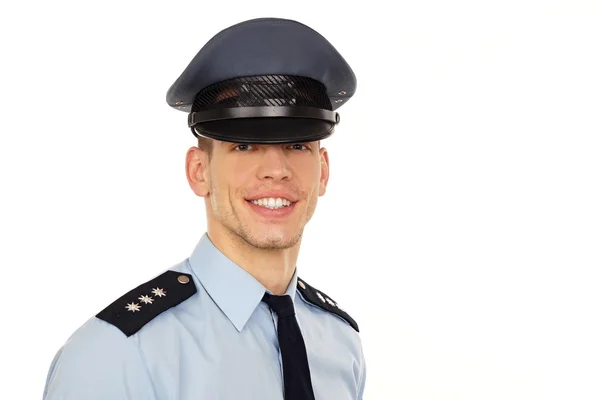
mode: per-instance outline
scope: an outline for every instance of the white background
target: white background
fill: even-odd
[[[254,17],[283,17],[301,21],[323,34],[353,67],[359,81],[356,95],[339,110],[342,121],[333,137],[323,143],[331,153],[331,186],[307,228],[298,265],[303,278],[335,299],[358,321],[369,368],[365,399],[579,399],[600,399],[599,263],[600,259],[600,57],[600,7],[597,1],[436,1],[384,2],[308,1],[218,2],[180,0],[176,2],[130,1],[27,1],[3,4],[1,14],[0,224],[1,308],[0,399],[40,399],[49,364],[56,351],[76,328],[119,296],[188,256],[205,228],[203,201],[192,194],[184,175],[184,153],[195,142],[186,124],[186,114],[168,107],[164,94],[204,43],[225,27]]]

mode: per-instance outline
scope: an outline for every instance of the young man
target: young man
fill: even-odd
[[[347,101],[355,91],[356,77],[339,53],[317,32],[295,21],[268,18],[246,21],[220,32],[203,47],[167,93],[167,102],[175,108],[189,112],[188,123],[199,143],[188,150],[186,160],[187,179],[193,192],[205,200],[207,229],[189,258],[123,296],[80,327],[58,352],[51,365],[44,393],[44,400],[117,399],[143,400],[251,399],[269,400],[362,399],[366,376],[366,367],[356,322],[329,297],[298,277],[297,261],[303,230],[315,211],[318,197],[324,195],[329,177],[329,158],[320,141],[331,135],[340,118],[334,110]]]

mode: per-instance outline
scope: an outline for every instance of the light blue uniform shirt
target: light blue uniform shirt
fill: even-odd
[[[189,258],[170,269],[191,275],[198,291],[186,300],[160,314],[129,337],[115,326],[94,316],[77,330],[60,349],[51,364],[44,392],[44,400],[255,400],[283,400],[282,368],[277,336],[277,317],[261,299],[266,289],[249,274],[221,253],[205,233]],[[365,385],[366,367],[359,335],[344,319],[307,301],[297,287],[297,269],[286,292],[293,300],[297,318],[306,346],[312,382],[316,400],[361,400]]]

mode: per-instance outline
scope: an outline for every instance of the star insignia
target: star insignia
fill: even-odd
[[[154,300],[153,298],[147,295],[142,295],[144,296],[140,296],[138,299],[145,304],[151,304]]]
[[[138,303],[135,303],[131,302],[133,303],[128,303],[126,307],[125,308],[129,311],[133,312],[140,311],[141,308]]]
[[[161,297],[166,296],[166,291],[161,288],[154,288],[153,290],[152,288],[152,293],[156,296]]]
[[[322,302],[326,302],[325,298],[324,298],[320,292],[316,292],[317,295]]]

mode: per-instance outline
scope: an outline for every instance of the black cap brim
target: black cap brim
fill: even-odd
[[[333,122],[307,118],[271,117],[263,118],[249,118],[227,119],[198,123],[191,128],[195,136],[203,136],[221,141],[239,143],[273,144],[296,143],[311,142],[325,139],[333,134],[335,126]]]

